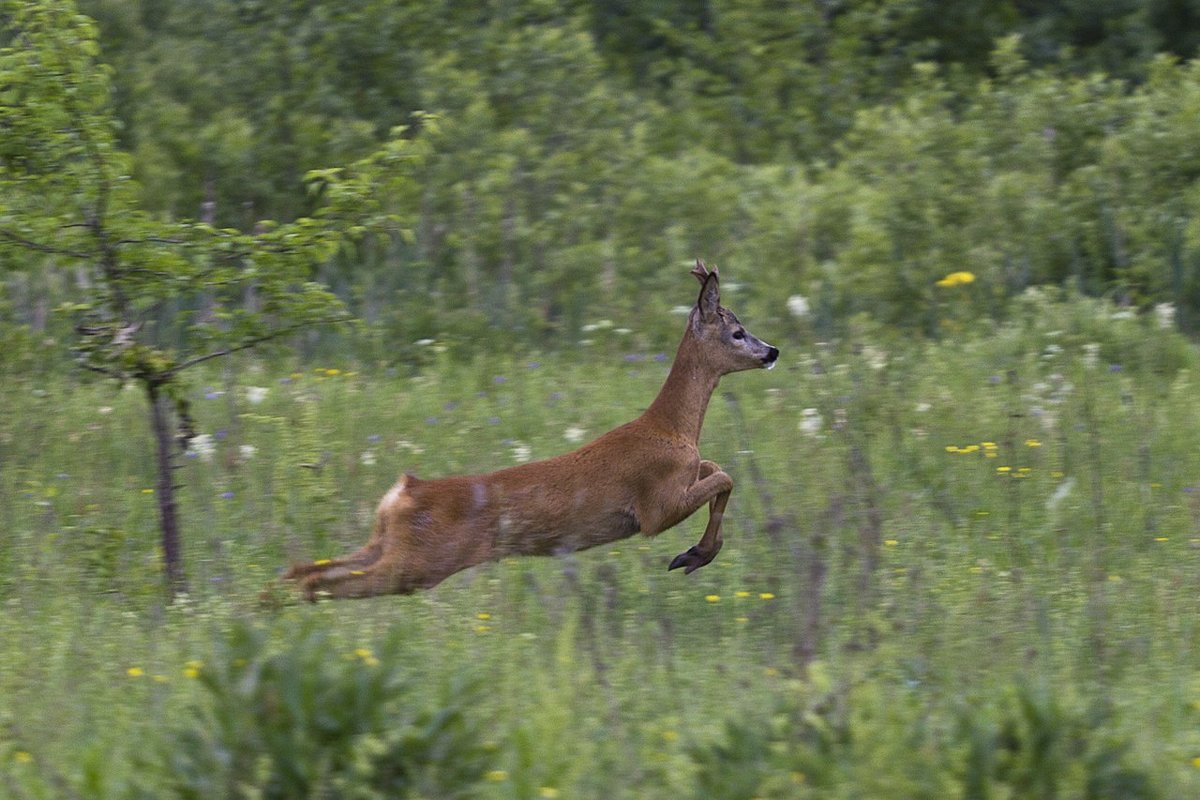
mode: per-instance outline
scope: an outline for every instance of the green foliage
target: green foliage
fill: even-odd
[[[161,743],[161,761],[147,765],[164,775],[167,795],[181,798],[244,797],[264,798],[351,797],[471,797],[493,758],[483,741],[482,721],[471,712],[478,692],[460,676],[451,677],[432,697],[423,696],[405,666],[404,644],[392,636],[378,653],[364,646],[345,651],[330,634],[309,625],[278,643],[279,633],[253,623],[234,623],[210,659],[186,667],[203,686],[204,695],[187,716]],[[158,787],[147,796],[164,796]]]

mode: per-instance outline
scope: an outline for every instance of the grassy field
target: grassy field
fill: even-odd
[[[375,502],[402,470],[426,476],[483,471],[562,452],[641,412],[665,377],[671,353],[637,352],[616,334],[579,352],[455,365],[434,352],[417,375],[341,362],[291,367],[245,360],[198,380],[192,401],[202,436],[180,468],[189,595],[164,606],[146,414],[139,394],[52,373],[5,375],[0,415],[0,796],[23,797],[948,798],[1183,798],[1200,796],[1200,361],[1193,346],[1141,319],[1123,319],[1098,304],[1031,299],[1008,325],[919,345],[866,333],[846,345],[784,344],[779,370],[726,377],[708,412],[702,450],[735,478],[720,558],[691,577],[665,571],[667,563],[700,536],[702,515],[666,533],[560,558],[513,560],[472,569],[421,595],[313,605],[261,603],[260,594],[287,563],[355,548],[368,534]]]

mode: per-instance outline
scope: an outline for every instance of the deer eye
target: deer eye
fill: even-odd
[[[741,330],[733,332],[732,337],[735,340],[742,340],[744,337],[744,332]]]

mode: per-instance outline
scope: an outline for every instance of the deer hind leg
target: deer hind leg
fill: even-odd
[[[342,567],[347,567],[353,569],[362,569],[378,560],[382,552],[381,544],[374,539],[365,546],[346,556],[333,559],[321,559],[310,563],[293,565],[283,576],[283,580],[298,581],[311,575],[336,569]]]
[[[732,488],[732,480],[714,461],[702,460],[700,466],[697,482],[690,487],[685,497],[684,506],[696,509],[707,499],[709,510],[709,518],[703,535],[698,543],[673,559],[668,569],[672,570],[683,567],[686,575],[711,562],[723,546],[721,527],[723,516]]]
[[[365,564],[346,563],[330,566],[305,575],[299,579],[300,591],[312,602],[321,597],[342,598],[358,598],[392,594],[407,594],[420,586],[406,578],[398,554],[390,554]]]

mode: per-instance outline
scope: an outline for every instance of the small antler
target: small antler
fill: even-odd
[[[703,286],[710,274],[719,280],[718,269],[714,266],[711,271],[706,266],[702,260],[698,258],[696,261],[696,266],[691,270],[691,274],[695,276]]]

